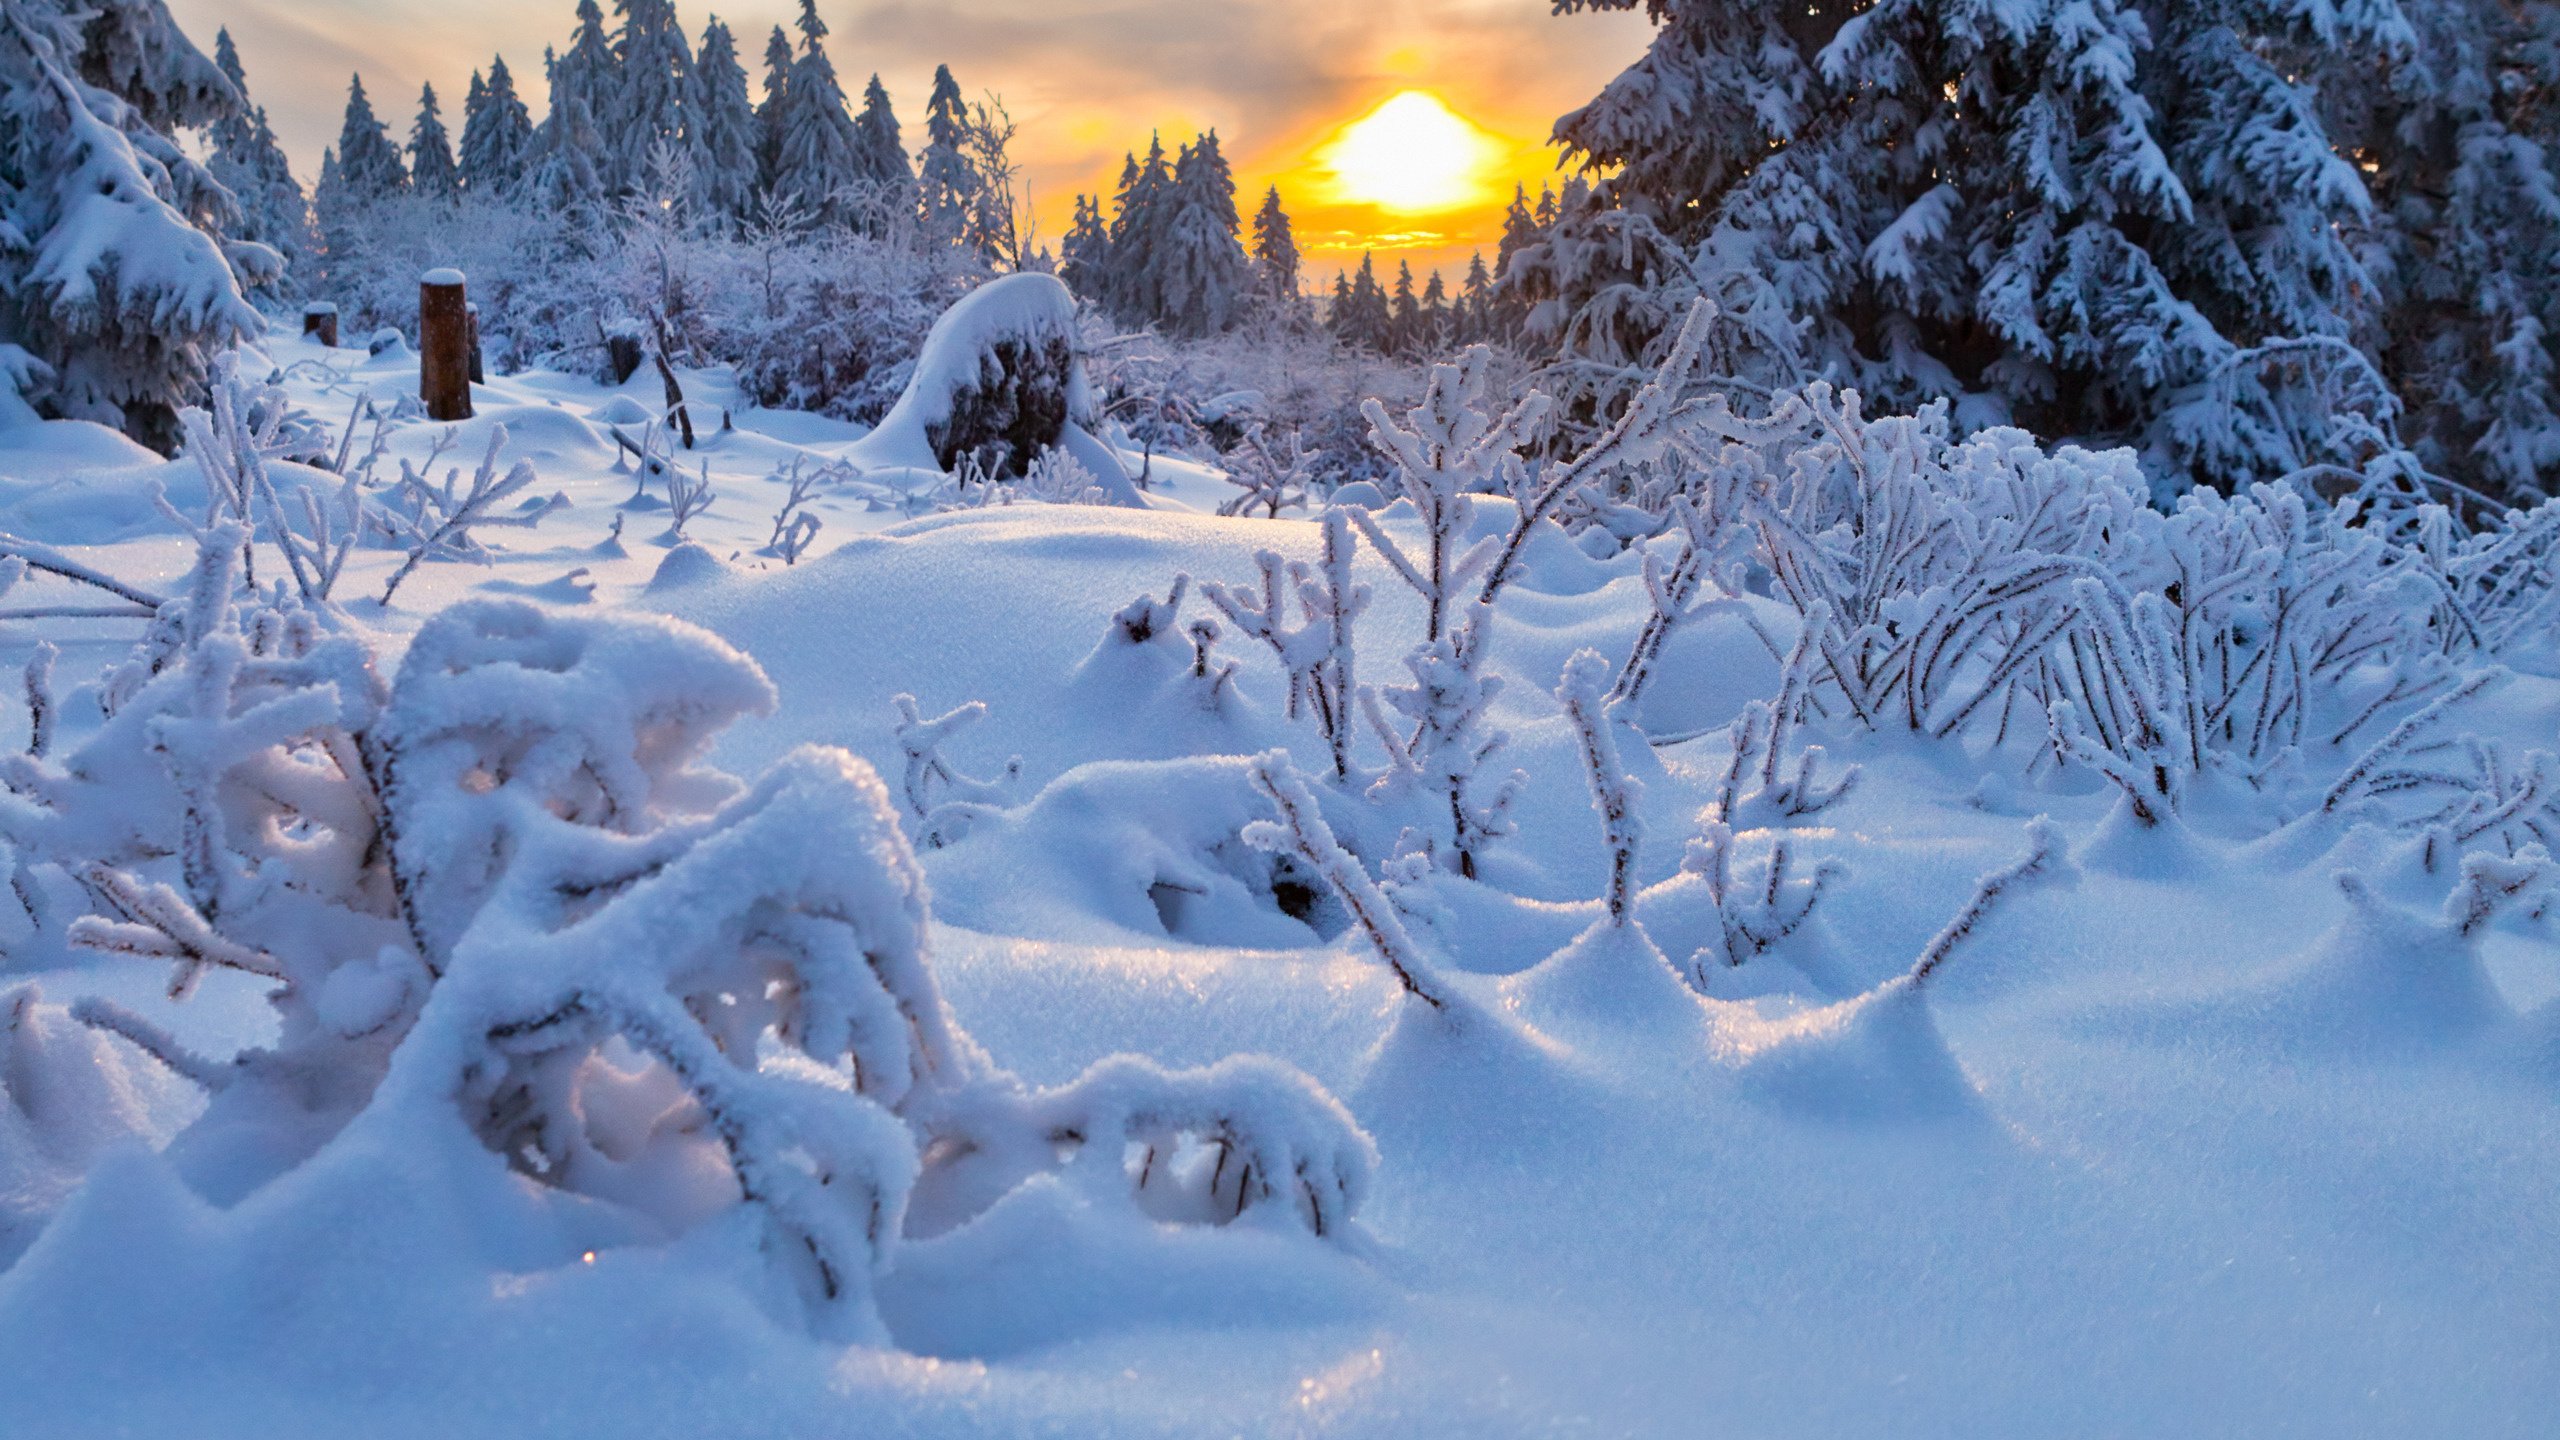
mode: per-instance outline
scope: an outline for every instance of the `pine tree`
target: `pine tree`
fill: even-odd
[[[1076,196],[1072,224],[1061,243],[1059,277],[1079,299],[1096,304],[1102,304],[1112,273],[1109,231],[1097,199],[1081,193]]]
[[[1254,217],[1251,255],[1256,267],[1256,284],[1261,297],[1285,314],[1294,314],[1299,307],[1301,256],[1294,239],[1293,228],[1275,185],[1269,189]]]
[[[338,160],[337,180],[344,196],[358,204],[392,197],[408,189],[408,170],[384,123],[376,117],[359,75],[352,78],[340,136],[335,149]]]
[[[610,121],[611,132],[601,174],[611,194],[621,194],[645,183],[652,154],[660,145],[686,150],[691,146],[688,102],[693,86],[693,60],[672,0],[614,0],[621,22],[613,43],[613,105],[597,109],[598,118]]]
[[[276,251],[227,235],[240,207],[219,182],[172,139],[166,126],[213,126],[237,115],[243,98],[217,65],[196,49],[158,4],[100,9],[66,0],[8,0],[0,27],[0,257],[0,417],[22,419],[31,411],[114,424],[163,449],[175,443],[174,409],[198,396],[213,356],[260,333],[263,323],[241,295],[241,284],[271,281],[281,268]]]
[[[686,106],[698,201],[706,213],[735,223],[749,218],[759,184],[758,119],[748,96],[747,76],[737,54],[734,36],[716,17],[707,24],[691,72],[692,91]]]
[[[1213,129],[1182,150],[1174,172],[1171,196],[1172,213],[1152,260],[1161,273],[1163,321],[1174,333],[1199,337],[1226,329],[1242,315],[1251,284],[1252,269],[1238,239],[1233,177]]]
[[[947,64],[935,70],[926,113],[927,144],[917,166],[920,212],[926,235],[946,244],[978,243],[971,223],[984,182],[967,155],[968,116],[965,102]]]
[[[798,23],[803,45],[789,76],[786,117],[775,188],[829,224],[844,225],[852,219],[844,188],[858,176],[858,143],[844,93],[822,43],[829,31],[816,12],[815,0],[802,0]]]
[[[1417,347],[1424,354],[1444,354],[1454,339],[1454,327],[1446,288],[1440,271],[1435,269],[1430,273],[1422,292],[1416,329]]]
[[[216,64],[241,97],[241,108],[219,119],[209,129],[211,153],[206,166],[213,177],[238,201],[240,219],[230,232],[239,238],[267,245],[283,257],[290,273],[305,265],[316,244],[308,202],[262,108],[250,106],[244,69],[227,29],[217,34]]]
[[[495,57],[484,89],[475,87],[478,103],[467,107],[458,163],[465,190],[473,195],[496,196],[508,194],[523,182],[535,141],[532,122],[503,57]]]
[[[918,213],[917,179],[903,146],[900,126],[887,91],[875,72],[866,84],[863,107],[855,120],[857,147],[856,175],[866,194],[866,229],[876,234],[887,234],[889,219]]]
[[[423,87],[419,112],[412,128],[408,153],[412,189],[423,198],[451,200],[460,194],[461,179],[432,84]]]
[[[758,189],[779,193],[783,141],[789,124],[789,85],[796,54],[783,27],[777,24],[771,31],[764,57],[763,97],[757,108]]]

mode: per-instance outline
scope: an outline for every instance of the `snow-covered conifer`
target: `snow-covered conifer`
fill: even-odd
[[[757,116],[749,97],[747,78],[729,27],[715,18],[707,24],[692,65],[687,114],[687,134],[699,202],[706,212],[730,226],[746,220],[759,184]]]
[[[971,220],[983,180],[968,156],[967,135],[969,119],[965,102],[947,65],[939,65],[935,71],[926,114],[927,143],[917,166],[920,212],[927,237],[946,244],[973,244]]]
[[[1114,315],[1126,323],[1149,323],[1163,312],[1163,288],[1157,265],[1172,217],[1174,180],[1159,136],[1153,135],[1143,164],[1134,155],[1127,158],[1115,197],[1115,207],[1109,233],[1112,280],[1108,305]]]
[[[1421,349],[1421,316],[1409,259],[1399,258],[1396,278],[1390,291],[1386,350],[1393,354],[1409,354]]]
[[[466,192],[481,196],[502,196],[512,191],[525,177],[536,139],[529,112],[516,90],[512,75],[502,56],[493,59],[479,105],[467,111],[457,163]]]
[[[889,95],[876,73],[866,83],[862,110],[855,116],[857,182],[863,193],[863,214],[860,221],[867,232],[884,237],[905,225],[906,218],[918,214],[917,178],[903,145],[901,129]]]
[[[757,104],[758,189],[781,194],[778,188],[783,141],[789,122],[789,82],[796,56],[784,27],[776,24],[770,33],[765,51],[761,101]]]
[[[304,264],[316,245],[308,198],[294,176],[264,109],[250,104],[245,73],[227,28],[217,33],[216,64],[242,97],[242,108],[214,122],[207,133],[213,149],[206,166],[212,175],[238,201],[240,218],[233,230],[237,237],[270,246],[284,258],[289,271]]]
[[[618,195],[645,184],[652,150],[661,145],[682,148],[692,143],[693,122],[689,110],[693,87],[693,58],[672,0],[614,0],[621,22],[613,41],[613,107],[609,114],[599,110],[599,119],[608,122],[608,146],[602,171],[610,194]]]
[[[822,42],[830,31],[816,11],[815,0],[802,0],[798,22],[802,43],[790,73],[775,187],[830,225],[850,222],[846,188],[859,174],[860,143],[844,93]]]
[[[413,125],[408,150],[411,185],[415,193],[427,199],[451,199],[460,193],[461,179],[434,89],[431,83],[423,88],[418,115]]]
[[[159,126],[213,123],[236,111],[241,98],[218,66],[194,48],[156,0],[133,0],[105,6],[14,0],[0,17],[0,216],[0,405],[34,404],[48,413],[121,424],[140,438],[166,446],[174,441],[174,408],[201,387],[214,354],[263,328],[239,287],[275,277],[280,259],[269,247],[226,236],[239,214],[234,198]]]
[[[1290,218],[1283,208],[1277,186],[1271,186],[1253,219],[1251,255],[1255,268],[1255,283],[1259,297],[1285,315],[1295,317],[1300,307],[1301,259]]]
[[[1334,338],[1349,346],[1385,354],[1391,346],[1391,314],[1387,293],[1377,280],[1372,253],[1364,252],[1360,266],[1346,284],[1337,283],[1337,298],[1327,321]]]
[[[1251,281],[1250,265],[1238,240],[1233,178],[1213,130],[1182,150],[1174,174],[1169,221],[1151,258],[1162,293],[1161,321],[1175,334],[1202,336],[1226,329],[1241,315]]]
[[[352,77],[336,150],[337,179],[344,197],[355,204],[363,204],[389,198],[405,191],[409,184],[408,169],[385,124],[375,115],[360,75]]]
[[[1113,276],[1109,230],[1097,201],[1089,195],[1077,195],[1072,223],[1059,248],[1059,276],[1083,302],[1099,305],[1105,303]]]
[[[1492,277],[1480,250],[1472,253],[1456,307],[1456,336],[1463,343],[1475,343],[1493,339],[1492,318],[1494,303]]]

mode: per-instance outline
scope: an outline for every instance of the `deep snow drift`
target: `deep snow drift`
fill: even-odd
[[[2391,586],[2308,601],[2297,566],[2384,564],[2317,514],[2213,514],[2167,529],[2089,462],[1829,415],[1849,455],[1743,421],[1657,537],[1621,551],[1571,495],[1497,555],[1539,489],[1504,479],[1501,407],[1453,370],[1433,415],[1394,416],[1412,495],[1355,521],[1220,519],[1223,482],[1158,456],[1143,505],[1000,504],[908,517],[966,494],[863,469],[891,439],[745,409],[688,454],[653,426],[654,377],[621,396],[541,373],[486,387],[474,422],[386,427],[376,480],[530,461],[503,527],[426,558],[383,606],[400,549],[350,552],[334,632],[216,587],[180,658],[118,682],[138,619],[46,620],[57,713],[39,793],[144,796],[155,753],[281,755],[189,678],[218,673],[390,764],[390,842],[320,793],[221,843],[260,857],[215,887],[258,956],[172,966],[169,929],[123,935],[129,959],[60,938],[88,901],[56,871],[31,915],[10,914],[0,1043],[0,1428],[12,1433],[1115,1434],[2541,1434],[2559,1398],[2560,966],[2534,843],[2560,700],[2543,609],[2484,661],[2253,664],[2278,613],[2416,653],[2430,600]],[[214,504],[201,473],[58,424],[0,432],[0,528],[179,602],[207,594],[205,548],[179,530]],[[9,831],[158,884],[123,924],[184,928],[183,801],[134,801],[106,828]],[[1758,511],[1751,445],[1813,466],[1864,458],[1929,557],[1866,522]],[[2209,694],[2149,636],[2220,623],[2213,595],[2135,584],[2155,559],[2294,597],[2245,614]],[[278,345],[293,402],[335,424],[361,389],[414,390],[414,361]],[[1999,663],[2061,617],[2108,669],[2012,694]],[[799,475],[819,537],[794,564],[772,550]],[[1957,560],[1961,514],[1979,556],[2096,555],[2047,574]],[[35,572],[12,603],[93,604],[99,594]],[[278,461],[273,478],[331,503],[338,477]],[[684,377],[699,417],[735,399],[707,372]],[[245,1047],[310,1063],[223,1075]],[[0,659],[33,654],[37,622],[12,621]],[[271,538],[250,548],[263,588],[284,576]],[[141,1044],[216,1076],[209,1098]]]

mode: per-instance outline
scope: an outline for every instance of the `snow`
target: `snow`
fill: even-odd
[[[2560,1239],[2542,1222],[2560,1188],[2560,954],[2536,891],[2473,905],[2513,880],[2362,814],[2275,814],[2276,794],[2317,800],[2396,719],[2257,787],[2199,771],[2158,824],[2087,769],[2032,774],[1983,737],[1791,720],[1861,778],[1827,807],[1733,752],[1745,705],[1781,696],[1801,618],[1755,593],[1676,628],[1638,706],[1608,706],[1608,678],[1656,610],[1643,550],[1591,556],[1550,526],[1522,548],[1487,643],[1485,717],[1526,779],[1474,882],[1396,851],[1393,816],[1329,776],[1333,750],[1288,704],[1282,656],[1228,628],[1224,685],[1193,673],[1207,581],[1257,588],[1262,550],[1322,573],[1323,525],[1212,516],[1222,483],[1160,459],[1149,508],[1012,503],[909,518],[927,414],[970,371],[938,357],[874,435],[743,405],[723,371],[681,373],[703,435],[690,454],[651,427],[662,393],[540,372],[494,379],[438,465],[528,461],[565,506],[489,538],[487,564],[431,559],[382,607],[399,550],[357,548],[340,599],[374,641],[405,782],[433,789],[395,844],[429,858],[428,930],[452,962],[361,1110],[313,1161],[219,1176],[191,1087],[64,1007],[110,999],[204,1056],[289,1044],[254,977],[215,972],[182,1004],[139,962],[54,953],[0,994],[0,1433],[1155,1434],[2541,1434],[2560,1395]],[[625,1038],[508,1057],[591,1101],[566,1190],[501,1165],[456,1104],[493,1013],[536,1014],[571,990],[655,1019],[670,1050],[710,1030],[676,995],[752,952],[738,937],[783,911],[856,937],[803,968],[813,1018],[736,1081],[747,1111],[907,1207],[856,1312],[814,1325],[779,1233],[808,1212],[736,1202],[717,1154]],[[190,519],[207,497],[95,425],[0,429],[0,527],[167,594],[186,592],[195,547],[148,499],[155,481]],[[1382,491],[1366,515],[1406,564],[1358,546],[1360,679],[1391,682],[1425,630],[1432,517]],[[312,1024],[350,1036],[414,1001],[401,923],[349,940],[309,997]],[[360,395],[415,394],[414,359],[272,340],[291,397],[334,428]],[[2449,732],[2524,753],[2553,745],[2560,681],[2523,645],[2508,675],[2452,710]],[[95,674],[127,653],[136,623],[50,622],[66,753],[102,732]],[[1365,901],[1443,1007],[1419,999],[1321,885],[1319,831],[1369,859]],[[1794,846],[1789,898],[1836,866],[1802,925],[1733,966],[1726,925],[1754,920],[1777,839]],[[822,536],[797,565],[762,553],[793,460],[862,466],[814,494]],[[1315,1181],[1220,1225],[1233,1183],[1200,1138],[1240,1114],[1260,1172]],[[908,739],[949,766],[944,844],[907,850]],[[712,483],[712,505],[663,549],[665,489],[614,437]],[[1478,493],[1438,527],[1451,560],[1510,532],[1516,506]],[[1977,519],[2028,465],[1997,436],[1958,458]],[[1051,301],[1024,284],[949,326],[954,337],[1036,330]],[[1010,1139],[972,1169],[916,1138],[961,1122]],[[384,478],[428,458],[441,427],[405,420],[385,433]],[[1978,886],[2034,853],[2037,815],[2053,823],[2050,863],[1973,913]],[[1611,923],[1607,834],[1635,854],[1625,923]],[[56,1092],[16,1078],[37,1046],[73,1054]],[[1286,786],[1308,803],[1297,835],[1254,829]],[[11,603],[75,603],[67,581],[31,573]],[[568,916],[559,878],[620,878]],[[480,887],[461,858],[504,851],[519,867]],[[0,659],[24,659],[35,632],[9,621]],[[1125,1139],[1163,1158],[1135,1185]]]

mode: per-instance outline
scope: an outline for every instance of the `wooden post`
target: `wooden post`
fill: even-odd
[[[475,303],[466,305],[469,379],[473,385],[481,385],[486,383],[481,339],[479,306]]]
[[[452,269],[437,269],[422,276],[420,295],[421,396],[431,421],[456,421],[468,419],[473,415],[470,395],[469,320],[463,273]]]
[[[303,335],[315,338],[326,347],[335,348],[339,341],[339,319],[337,306],[327,302],[311,302],[305,306],[303,314]]]

